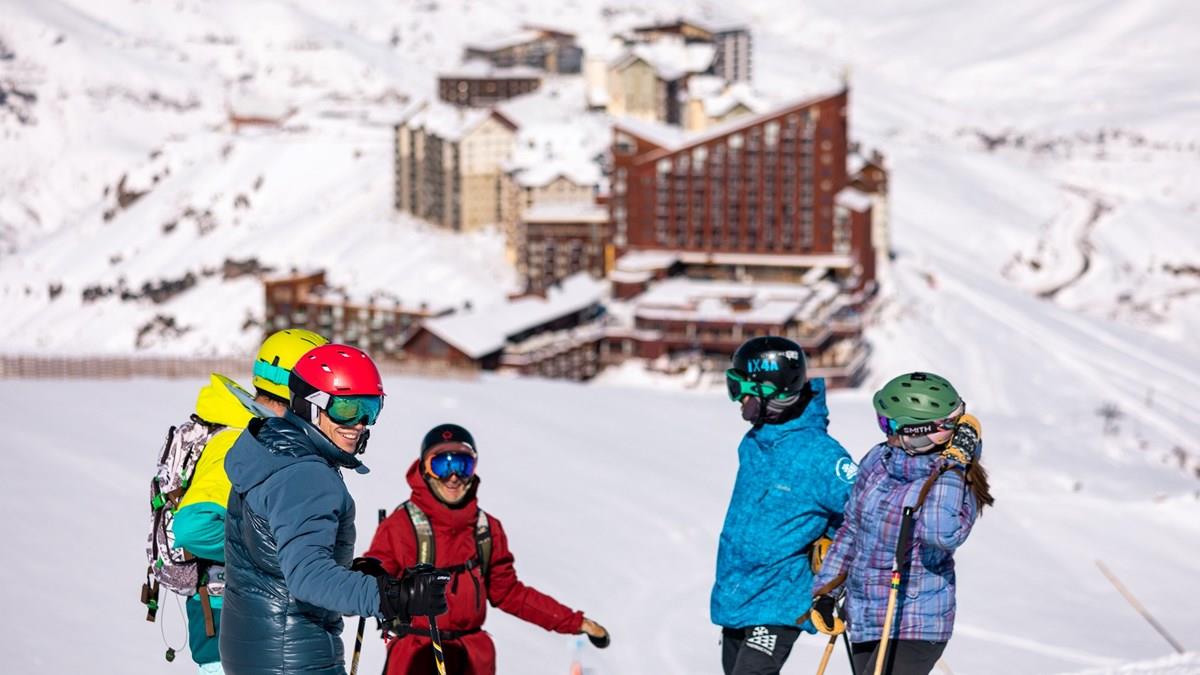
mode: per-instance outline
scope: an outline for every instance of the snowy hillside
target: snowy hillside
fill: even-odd
[[[432,94],[437,70],[455,66],[462,43],[538,21],[577,31],[584,47],[600,47],[611,32],[684,10],[698,18],[748,22],[754,33],[756,86],[776,98],[828,89],[846,71],[852,83],[851,133],[888,155],[896,176],[894,236],[901,253],[951,241],[1009,283],[1090,316],[1114,319],[1175,341],[1200,325],[1200,239],[1193,228],[1200,208],[1200,99],[1189,64],[1199,60],[1200,7],[1185,1],[1120,5],[1093,0],[1047,11],[1041,2],[972,4],[926,0],[847,9],[842,3],[751,0],[743,3],[574,0],[567,2],[234,2],[7,2],[0,16],[0,218],[0,300],[16,319],[0,330],[8,352],[78,352],[74,337],[83,325],[103,334],[87,351],[230,354],[252,350],[263,303],[252,277],[224,274],[226,262],[283,270],[328,265],[331,281],[367,293],[386,289],[407,301],[496,302],[516,283],[495,236],[445,237],[391,212],[390,125],[406,101]],[[577,78],[562,77],[546,95],[510,104],[514,115],[552,127],[577,119],[570,143],[603,148],[606,128],[580,113],[583,95]],[[908,186],[951,181],[952,197],[919,212]],[[278,129],[233,128],[229,115],[280,117]],[[137,337],[168,319],[181,329]]]

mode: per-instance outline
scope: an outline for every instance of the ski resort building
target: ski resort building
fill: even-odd
[[[516,66],[524,66],[550,73],[572,74],[581,72],[583,50],[575,43],[575,34],[551,28],[527,24],[521,30],[497,35],[467,44],[463,52],[463,61],[478,59],[486,60],[498,68],[510,68]]]
[[[518,126],[499,111],[463,108],[436,101],[429,101],[412,106],[394,127],[394,205],[397,210],[407,212],[451,230],[465,231],[502,221],[501,177],[503,165],[512,152]]]
[[[526,66],[499,68],[487,61],[473,60],[465,63],[456,70],[439,74],[438,81],[439,99],[457,106],[474,107],[487,107],[512,98],[538,90],[542,82],[542,72]]]
[[[607,208],[593,203],[577,203],[566,202],[539,204],[526,209],[521,217],[517,238],[518,246],[517,269],[525,284],[526,292],[537,294],[545,293],[548,288],[580,272],[585,272],[596,278],[603,278],[607,270],[606,256],[611,257],[610,237],[608,233],[609,217]]]
[[[374,355],[397,358],[403,343],[423,320],[452,312],[451,306],[432,306],[427,303],[406,304],[399,296],[386,292],[376,292],[366,297],[353,296],[343,289],[335,289],[327,285],[324,270],[268,277],[264,281],[266,334],[287,328],[306,328],[325,336],[334,342],[356,345]]]
[[[635,28],[632,33],[635,39],[644,42],[652,42],[671,37],[680,37],[690,44],[711,44],[714,51],[710,72],[730,82],[752,81],[752,39],[747,27],[739,25],[711,26],[696,21],[681,18],[674,21],[658,23]]]
[[[528,295],[497,305],[424,320],[403,345],[404,358],[426,362],[437,362],[457,370],[501,370],[578,380],[589,379],[600,369],[599,353],[604,331],[599,320],[604,314],[603,301],[608,285],[585,274],[577,274],[548,289],[544,296]]]
[[[795,102],[761,114],[742,116],[697,133],[636,120],[621,120],[614,125],[613,162],[609,203],[617,259],[608,277],[613,283],[613,296],[633,305],[630,335],[608,341],[605,357],[615,353],[716,367],[744,340],[757,335],[780,334],[802,343],[810,360],[835,384],[853,384],[864,372],[867,348],[861,337],[861,315],[875,289],[876,252],[872,240],[874,197],[849,183],[847,167],[846,89],[830,95]],[[887,173],[863,173],[861,187],[875,189]]]

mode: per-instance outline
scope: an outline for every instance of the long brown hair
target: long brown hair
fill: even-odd
[[[984,507],[993,506],[995,500],[991,493],[988,473],[978,459],[969,465],[965,475],[966,482],[975,498],[978,511],[981,516]]]

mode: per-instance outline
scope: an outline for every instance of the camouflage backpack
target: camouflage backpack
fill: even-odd
[[[212,591],[213,584],[205,578],[208,589],[203,589],[201,581],[207,570],[202,569],[204,561],[179,548],[173,548],[174,538],[172,527],[174,513],[191,483],[197,462],[210,439],[225,427],[208,423],[193,414],[188,421],[170,428],[158,460],[157,469],[150,486],[151,525],[146,548],[148,567],[141,595],[142,602],[147,606],[147,621],[155,621],[161,587],[188,597],[204,590]]]

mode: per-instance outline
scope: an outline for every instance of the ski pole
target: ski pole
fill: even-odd
[[[825,648],[817,670],[817,675],[824,675],[827,666],[837,641],[837,636],[832,634]]]
[[[893,563],[891,581],[891,585],[881,640],[877,649],[874,675],[882,675],[885,661],[887,660],[890,638],[893,626],[898,595],[901,582],[902,562],[907,556],[908,544],[911,538],[914,519],[914,507],[904,507],[896,553]]]
[[[1183,654],[1185,650],[1180,643],[1171,636],[1162,625],[1158,623],[1155,619],[1104,564],[1098,558],[1095,563],[1103,573],[1135,610],[1139,612],[1151,625],[1178,653]]]
[[[360,616],[358,621],[355,644],[349,675],[356,675],[361,653],[366,620],[365,617]],[[382,524],[385,519],[387,514],[385,509],[378,509],[378,523]]]
[[[855,665],[851,645],[848,636],[848,631],[843,631],[842,636],[849,661],[850,671],[853,675],[858,675]]]
[[[438,675],[446,675],[446,670],[444,653],[439,629],[438,629],[435,616],[431,613],[428,617],[429,621],[431,638],[435,663]]]
[[[358,622],[354,651],[349,675],[356,675],[362,649],[362,645],[365,626],[365,617],[360,616]]]

